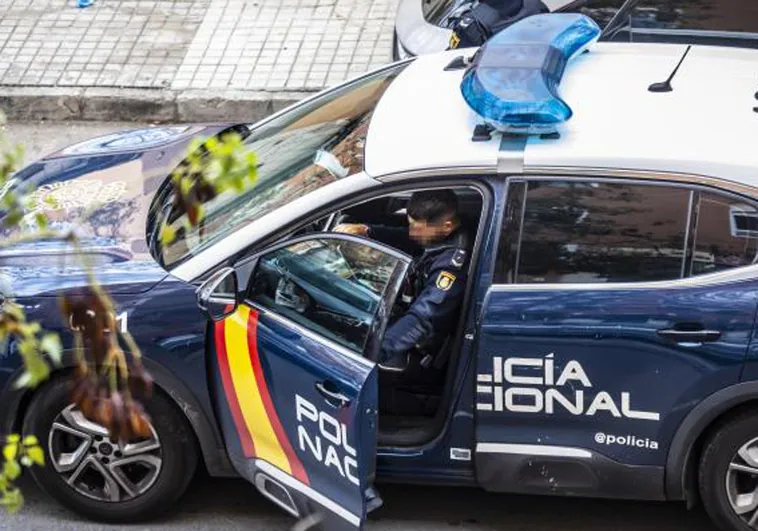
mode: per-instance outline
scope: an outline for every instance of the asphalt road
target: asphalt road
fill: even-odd
[[[372,531],[438,531],[447,529],[465,531],[637,531],[653,529],[657,531],[715,531],[700,508],[688,512],[684,505],[490,494],[475,489],[453,488],[438,488],[398,485],[380,485],[379,490],[385,502],[384,506],[371,515],[367,530]],[[67,531],[136,530],[140,529],[203,531],[208,530],[289,531],[294,521],[254,491],[252,486],[241,480],[221,480],[198,477],[172,514],[159,521],[144,525],[110,527],[84,521],[52,502],[29,481],[22,483],[28,501],[22,512],[12,517],[0,517],[0,530],[16,531],[45,530]]]
[[[502,530],[507,531],[641,531],[655,527],[656,531],[714,531],[702,509],[688,511],[680,504],[664,504],[489,494],[473,489],[384,485],[379,488],[385,501],[384,507],[373,513],[368,526],[368,530],[381,531],[401,530],[416,531],[451,529],[466,531]],[[241,480],[219,480],[199,476],[174,511],[163,520],[146,525],[114,527],[83,521],[48,498],[27,479],[22,484],[28,502],[21,513],[11,517],[0,514],[0,531],[58,530],[63,531],[99,531],[104,529],[211,530],[285,531],[290,529],[293,521],[255,492],[252,486]],[[8,142],[26,146],[26,161],[30,162],[49,152],[84,139],[122,129],[141,126],[133,123],[75,123],[61,124],[38,122],[21,124],[11,123],[4,128]]]

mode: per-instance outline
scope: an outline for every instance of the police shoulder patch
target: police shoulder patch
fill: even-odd
[[[443,291],[448,291],[453,285],[457,277],[451,273],[442,270],[438,276],[436,282],[437,288]]]

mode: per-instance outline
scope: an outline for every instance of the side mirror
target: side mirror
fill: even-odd
[[[238,284],[236,272],[233,268],[227,267],[216,272],[199,287],[196,292],[198,306],[208,319],[215,321],[220,320],[233,313],[236,309],[238,304],[237,299]]]

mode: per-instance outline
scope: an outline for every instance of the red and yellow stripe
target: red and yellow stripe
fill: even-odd
[[[216,348],[218,361],[225,393],[242,447],[245,457],[262,459],[284,471],[307,485],[309,481],[302,464],[292,448],[274,407],[265,378],[257,345],[258,313],[244,305],[239,307],[235,313],[215,324]]]

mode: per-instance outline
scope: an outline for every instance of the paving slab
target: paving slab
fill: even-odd
[[[0,106],[12,120],[47,119],[181,121],[239,119],[258,119],[274,109],[390,61],[394,18],[398,0],[97,0],[89,8],[78,8],[75,0],[0,0]]]

